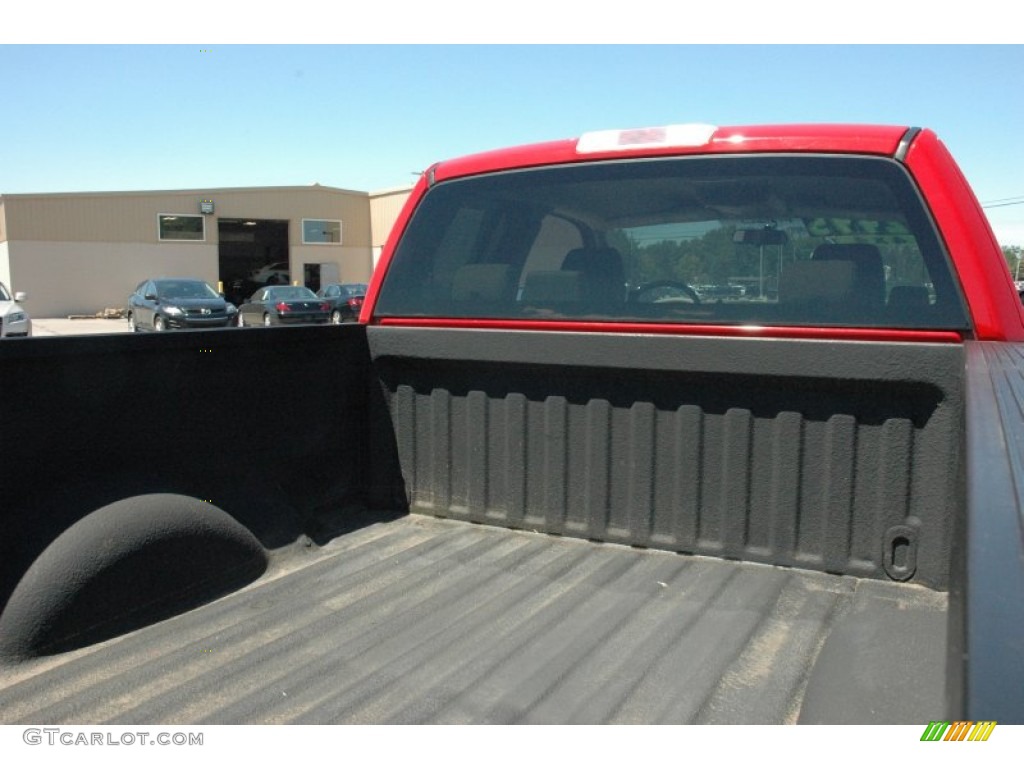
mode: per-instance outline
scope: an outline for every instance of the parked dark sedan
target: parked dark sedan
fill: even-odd
[[[147,330],[160,331],[177,328],[186,329],[214,328],[234,325],[237,308],[204,281],[190,278],[160,278],[144,281],[138,285],[128,302],[128,322],[133,331]]]
[[[266,326],[281,324],[324,324],[330,320],[330,306],[326,301],[319,299],[309,288],[296,286],[267,286],[258,290],[239,308],[237,324],[241,327],[261,325]]]
[[[347,284],[332,283],[322,286],[316,295],[329,302],[331,307],[330,321],[334,324],[358,320],[361,309],[367,289],[367,285],[363,283]]]

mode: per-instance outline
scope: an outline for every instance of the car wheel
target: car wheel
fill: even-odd
[[[264,314],[263,319],[263,325],[266,327],[270,327],[272,324],[271,316],[268,314]]]
[[[154,318],[153,325],[153,329],[157,332],[161,332],[166,330],[166,326],[164,318],[158,315]]]
[[[340,311],[336,309],[331,313],[330,320],[332,324],[338,325],[342,324],[342,316]]]
[[[128,325],[131,332],[139,332],[140,330],[135,321],[134,315],[129,312],[128,319]]]

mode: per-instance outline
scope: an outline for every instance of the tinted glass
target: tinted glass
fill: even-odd
[[[739,156],[597,163],[504,173],[441,183],[426,193],[399,245],[376,306],[378,316],[568,319],[688,323],[966,329],[967,321],[959,291],[927,211],[902,167],[888,159],[829,156]]]
[[[270,300],[314,300],[318,297],[309,289],[304,287],[286,287],[266,289],[266,298]]]
[[[160,298],[173,299],[215,299],[220,297],[207,283],[199,281],[178,281],[160,281],[156,283],[157,293]]]
[[[179,214],[175,215],[159,215],[159,240],[188,240],[203,241],[205,236],[205,221],[203,216],[197,215]]]
[[[337,244],[341,243],[342,229],[341,221],[337,220],[316,220],[304,219],[302,223],[303,229],[303,243],[330,243]]]

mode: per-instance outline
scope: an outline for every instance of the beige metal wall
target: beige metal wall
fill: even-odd
[[[370,194],[370,203],[372,256],[372,266],[376,267],[377,263],[391,231],[411,193],[413,187],[410,187],[383,191]]]
[[[8,244],[4,241],[0,240],[0,280],[9,290],[13,291],[20,290],[11,284],[11,278],[9,266],[9,251]]]
[[[375,247],[383,247],[391,230],[411,192],[412,187],[404,188],[370,194],[371,238],[371,244]]]
[[[160,276],[190,276],[205,280],[216,286],[218,267],[218,254],[216,245],[198,243],[170,244],[36,242],[18,242],[9,245],[11,275],[19,290],[29,294],[24,306],[33,317],[61,317],[73,314],[93,314],[107,308],[124,308],[130,294],[141,280]]]
[[[341,219],[343,223],[343,241],[346,246],[362,246],[369,250],[371,243],[370,215],[368,209],[369,194],[319,186],[249,189],[230,189],[169,192],[91,193],[58,195],[4,195],[3,202],[6,212],[6,239],[10,241],[158,243],[158,214],[199,214],[199,200],[213,199],[215,214],[206,217],[205,243],[217,243],[217,218],[288,219],[296,224],[289,229],[291,245],[301,245],[301,218]]]
[[[24,196],[5,196],[7,212],[7,237],[9,241],[158,243],[157,213],[179,213],[198,214],[198,196],[141,194],[28,195]],[[210,242],[209,221],[206,241]]]

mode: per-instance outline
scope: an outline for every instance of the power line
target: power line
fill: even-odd
[[[1024,199],[1024,195],[1015,195],[1002,198],[994,199],[985,201],[981,204],[985,205],[995,203],[1001,203],[1011,201],[1020,200]]]
[[[982,207],[983,209],[992,208],[1003,207],[1024,204],[1024,199],[1008,202],[987,204],[983,204]]]
[[[1024,204],[1024,196],[1012,196],[1014,197],[1009,197],[992,200],[981,203],[982,208],[999,207],[1013,205]]]

